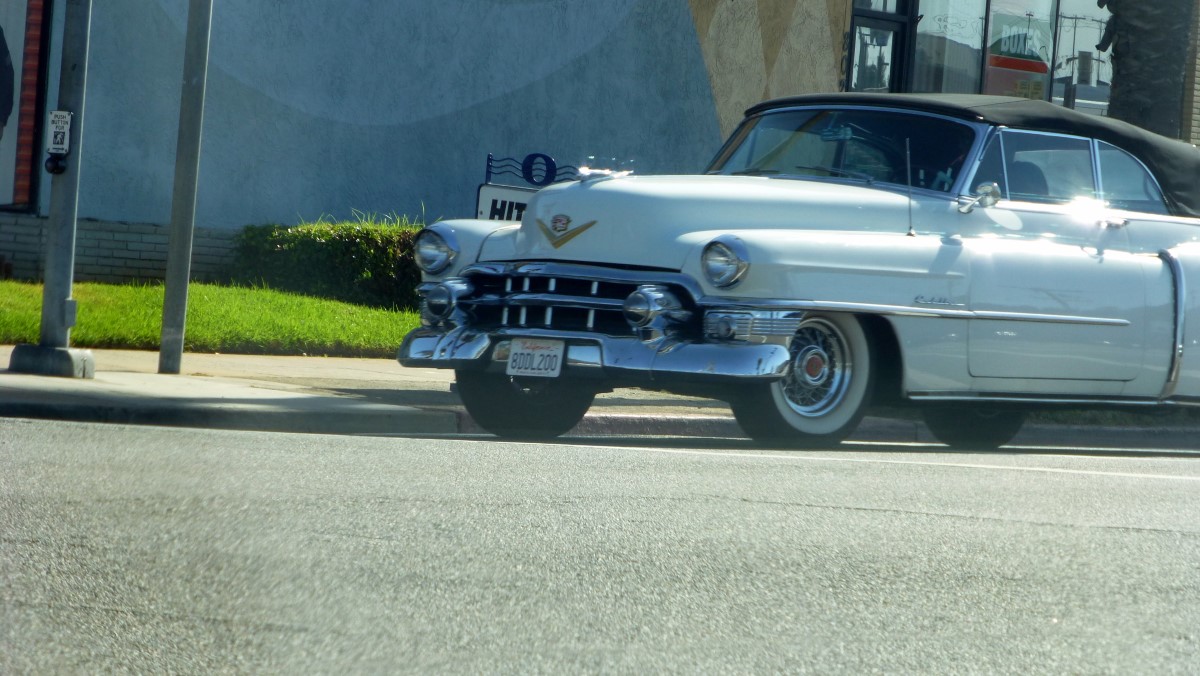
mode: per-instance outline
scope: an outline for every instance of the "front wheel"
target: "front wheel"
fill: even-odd
[[[595,391],[564,380],[531,378],[514,378],[506,375],[460,370],[456,372],[457,391],[467,411],[480,427],[498,436],[514,438],[539,439],[556,437],[572,429],[583,417],[593,402]]]
[[[1026,415],[1025,411],[974,406],[945,405],[926,408],[923,415],[926,425],[937,440],[955,449],[972,450],[990,450],[998,448],[1012,440],[1022,428]]]
[[[874,376],[873,348],[859,320],[853,314],[810,315],[801,322],[790,344],[791,367],[787,376],[768,385],[754,386],[730,402],[735,417],[744,431],[757,441],[770,444],[809,447],[839,443],[857,427],[868,405]]]

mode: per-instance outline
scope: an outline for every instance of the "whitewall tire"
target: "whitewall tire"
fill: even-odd
[[[873,347],[859,320],[850,314],[809,315],[801,322],[790,344],[791,367],[786,378],[767,385],[753,387],[729,403],[741,427],[755,440],[766,443],[806,447],[835,444],[854,431],[868,407],[876,367],[873,361]]]

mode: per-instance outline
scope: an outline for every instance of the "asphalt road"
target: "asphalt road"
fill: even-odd
[[[477,439],[400,439],[144,428],[0,419],[0,673],[481,673],[797,673],[1194,673],[1200,669],[1200,458],[1196,454],[946,453],[913,446],[862,446],[849,451],[760,452],[734,442],[641,444],[578,440],[555,444],[516,444]]]

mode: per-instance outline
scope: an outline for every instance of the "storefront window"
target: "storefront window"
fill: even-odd
[[[850,91],[863,92],[886,92],[894,90],[895,65],[900,54],[898,28],[884,22],[862,21],[856,23],[854,34],[855,42],[854,52],[855,60],[851,67]]]
[[[979,93],[981,83],[986,0],[924,0],[920,5],[921,19],[917,25],[916,48],[912,92]]]
[[[854,0],[854,8],[858,9],[875,11],[893,13],[903,13],[906,9],[906,0]]]
[[[1054,12],[1055,0],[992,0],[988,34],[987,60],[984,77],[984,93],[1014,96],[1036,99],[1048,99],[1050,94],[1050,78],[1054,44]]]
[[[1053,102],[1097,115],[1106,115],[1112,78],[1110,35],[1106,35],[1110,14],[1108,10],[1099,8],[1094,0],[1061,0],[1058,18],[1057,60],[1054,68]]]

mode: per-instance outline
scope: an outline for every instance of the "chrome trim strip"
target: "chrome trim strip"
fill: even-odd
[[[515,293],[504,298],[487,295],[461,301],[463,304],[485,306],[545,306],[618,311],[622,310],[624,299],[612,299],[597,297],[565,295],[533,293]]]
[[[700,298],[699,304],[707,311],[830,311],[888,315],[956,319],[968,319],[1002,321],[1015,321],[1110,326],[1130,326],[1130,321],[1122,319],[1065,315],[940,309],[923,307],[824,301],[749,300],[714,297]]]
[[[698,282],[692,276],[681,273],[662,270],[627,270],[594,265],[547,262],[521,263],[477,263],[466,267],[459,272],[459,276],[467,277],[473,274],[484,274],[500,276],[527,276],[549,277],[582,280],[593,282],[593,293],[599,292],[597,283],[619,283],[635,285],[654,284],[674,285],[684,288],[694,298],[702,297],[703,292]]]
[[[1027,394],[981,393],[969,392],[911,392],[906,396],[915,401],[972,401],[1006,403],[1055,404],[1084,405],[1095,405],[1100,404],[1126,406],[1153,406],[1165,403],[1178,403],[1176,402],[1163,402],[1154,398],[1138,399],[1122,399],[1101,397],[1047,395],[1043,396]]]
[[[1184,268],[1172,250],[1161,250],[1158,257],[1165,262],[1172,275],[1175,312],[1174,323],[1174,345],[1167,377],[1159,399],[1167,399],[1173,396],[1177,388],[1185,351],[1186,305],[1187,300]]]
[[[972,312],[974,319],[1001,321],[1022,321],[1046,323],[1076,324],[1106,326],[1128,326],[1132,323],[1128,320],[1111,318],[1061,315],[980,311]]]
[[[913,401],[937,402],[956,401],[1032,404],[1080,405],[1089,406],[1121,406],[1147,408],[1165,405],[1189,407],[1200,407],[1200,398],[1183,397],[1164,400],[1153,398],[1124,399],[1100,396],[1093,397],[1020,394],[957,392],[913,392],[906,395]]]

